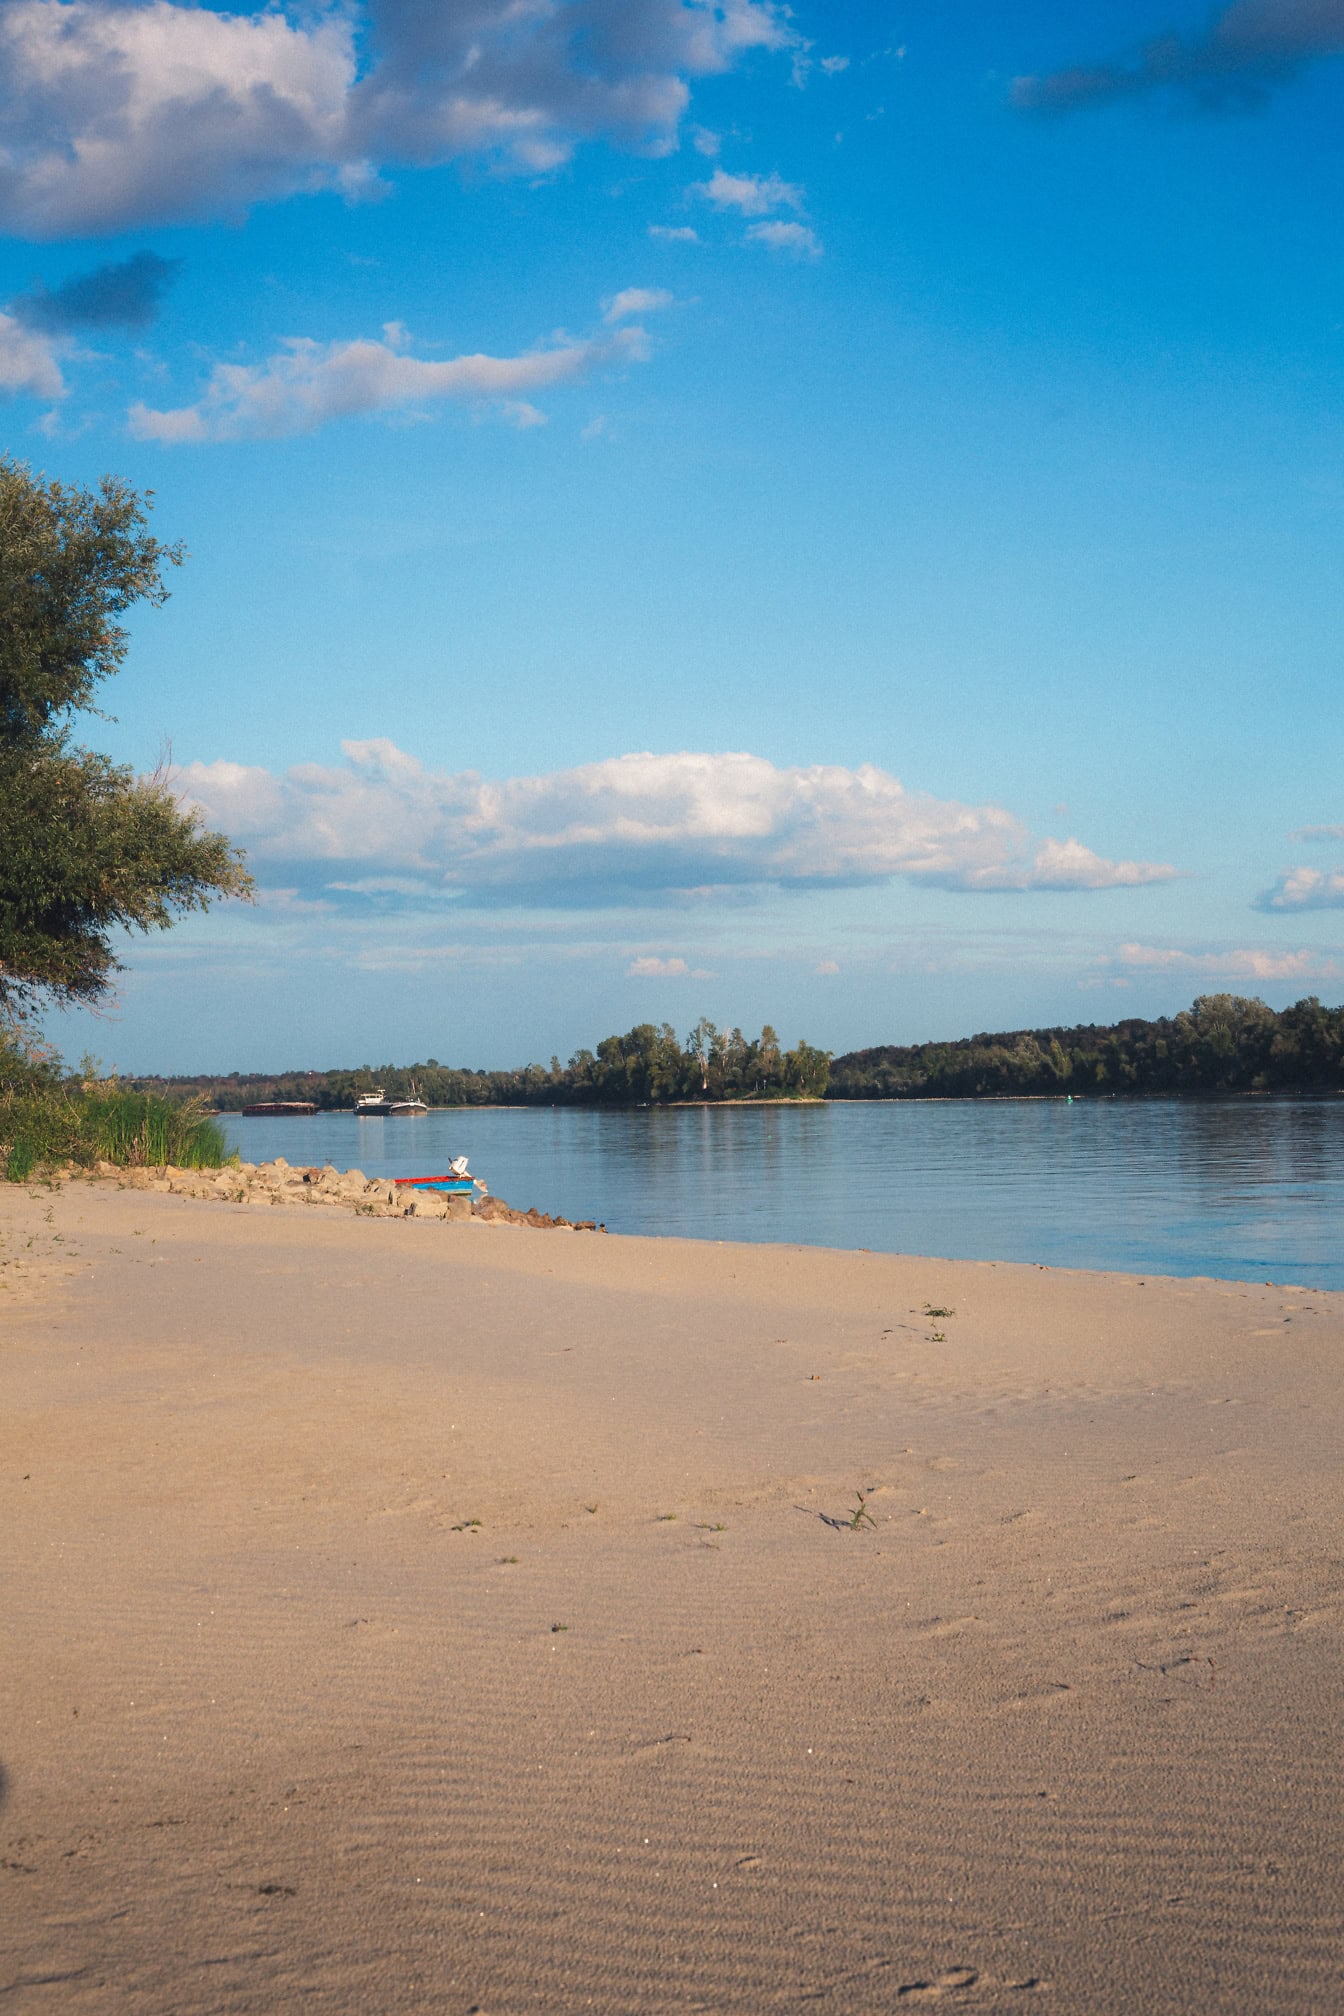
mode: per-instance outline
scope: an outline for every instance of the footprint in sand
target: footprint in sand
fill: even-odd
[[[938,2000],[948,1996],[963,1994],[974,1988],[980,1977],[977,1969],[966,1967],[947,1970],[933,1977],[904,1984],[898,1988],[899,1997],[913,2002]]]
[[[1036,1990],[1043,1985],[1040,1976],[1031,1976],[1018,1981],[996,1982],[972,1967],[956,1967],[930,1977],[901,1985],[898,1990],[898,1998],[914,2003],[946,1999],[969,2000],[978,1999],[978,1991],[990,1991],[996,1988],[1009,1993],[1022,1993]]]

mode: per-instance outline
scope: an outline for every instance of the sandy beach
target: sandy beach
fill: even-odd
[[[1278,1285],[1162,1280],[778,1247],[720,1246],[198,1202],[76,1181],[57,1191],[0,1186],[0,1476],[5,1655],[0,1673],[0,1998],[19,2012],[462,2012],[886,2011],[939,2003],[987,2012],[1327,2012],[1344,2007],[1344,1510],[1344,1299]]]

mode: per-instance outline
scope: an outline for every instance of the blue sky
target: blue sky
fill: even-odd
[[[1340,998],[1344,963],[1344,815],[1339,731],[1344,0],[1237,0],[1235,5],[683,5],[680,0],[382,0],[327,13],[15,0],[0,8],[0,374],[9,449],[56,477],[89,481],[108,468],[157,493],[157,528],[192,550],[166,608],[137,618],[131,657],[92,739],[144,769],[170,740],[180,788],[248,849],[262,897],[133,944],[112,1018],[57,1017],[50,1033],[128,1070],[260,1068],[432,1055],[485,1065],[559,1054],[639,1019],[776,1025],[827,1047],[1170,1011],[1204,990]]]

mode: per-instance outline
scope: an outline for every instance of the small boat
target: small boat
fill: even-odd
[[[427,1104],[419,1097],[417,1089],[412,1085],[410,1097],[389,1099],[382,1088],[356,1097],[354,1112],[357,1117],[414,1117],[429,1111]]]
[[[480,1179],[473,1179],[468,1172],[467,1157],[455,1158],[446,1174],[393,1178],[393,1184],[399,1188],[417,1188],[431,1190],[439,1194],[469,1196],[475,1191],[483,1195],[488,1194],[486,1183]]]
[[[280,1100],[271,1100],[246,1105],[241,1110],[243,1115],[249,1117],[295,1117],[312,1115],[318,1110],[315,1102]]]

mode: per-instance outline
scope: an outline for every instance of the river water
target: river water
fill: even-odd
[[[226,1137],[244,1158],[359,1167],[371,1176],[440,1172],[459,1153],[510,1204],[604,1222],[613,1231],[754,1242],[777,1241],[1143,1273],[1198,1274],[1344,1288],[1344,1101],[1324,1098],[1180,1102],[944,1101],[696,1108],[606,1112],[560,1108],[475,1108],[438,1111],[416,1118],[357,1119],[350,1113],[277,1120],[224,1115]]]

